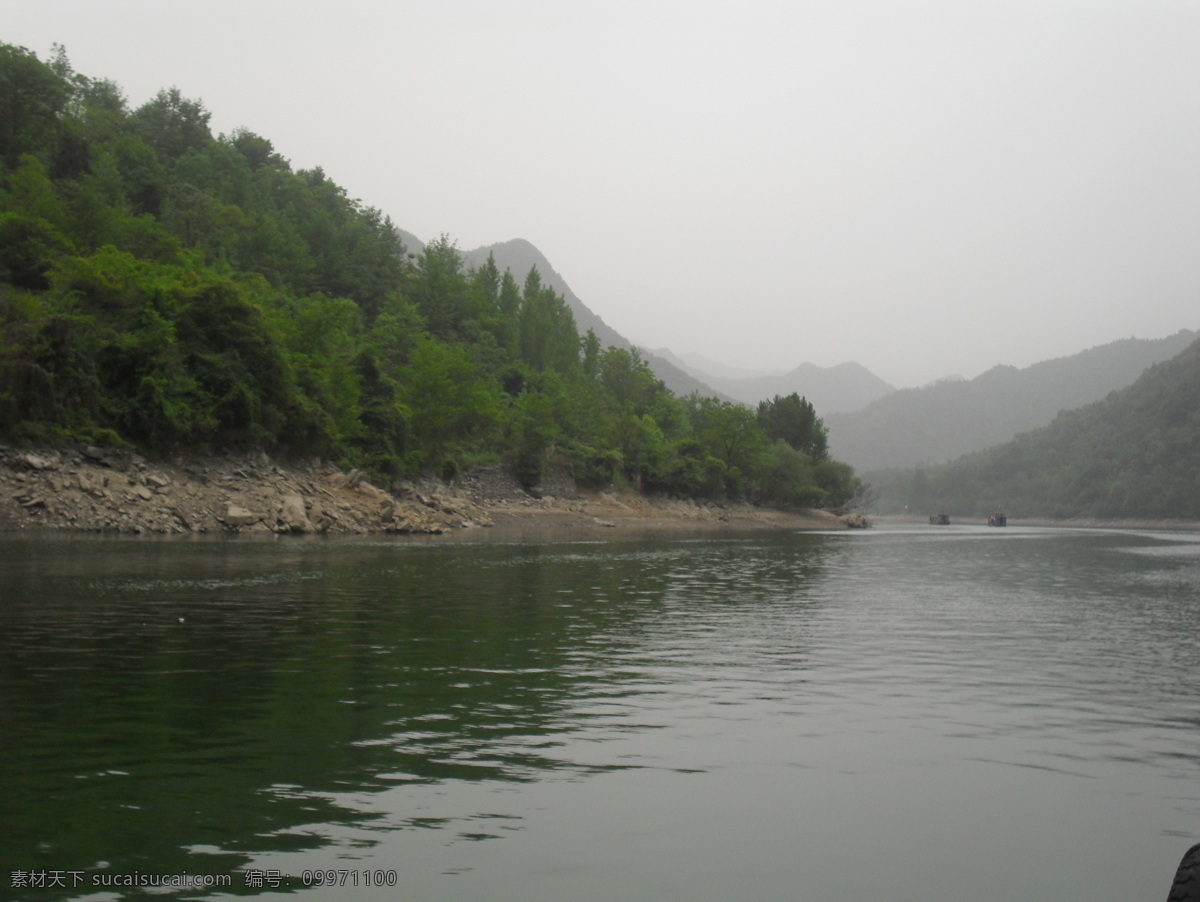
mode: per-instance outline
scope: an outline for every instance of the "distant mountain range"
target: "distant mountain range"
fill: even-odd
[[[711,375],[718,378],[747,378],[777,374],[764,370],[733,367],[694,352],[685,352],[678,355],[679,359],[688,367]],[[664,356],[673,356],[665,349],[659,349]]]
[[[638,349],[655,374],[679,397],[695,392],[756,406],[759,401],[796,392],[810,400],[828,428],[831,456],[851,464],[859,473],[940,463],[1008,441],[1016,435],[1049,424],[1059,412],[1090,404],[1133,383],[1147,368],[1175,356],[1197,339],[1198,333],[1184,330],[1161,340],[1125,339],[1021,369],[1000,364],[970,381],[954,375],[920,388],[898,390],[854,361],[823,368],[807,362],[784,374],[765,374],[735,369],[693,354],[686,360],[667,349]],[[537,267],[543,282],[560,294],[573,313],[580,333],[593,330],[603,346],[636,347],[584,304],[536,246],[521,238],[460,252],[467,268],[482,267],[490,253],[501,271],[508,269],[521,284],[531,268]],[[400,232],[409,253],[419,254],[425,245],[411,233]]]
[[[825,415],[831,454],[862,473],[886,468],[936,464],[1007,441],[1015,435],[1049,424],[1060,411],[1082,407],[1133,383],[1148,367],[1177,355],[1197,338],[1197,332],[1183,330],[1172,336],[1158,340],[1125,339],[1022,369],[1000,365],[971,380],[943,381],[923,388],[899,390],[856,412]]]
[[[1060,413],[1051,423],[1003,443],[935,468],[882,473],[877,485],[883,510],[946,511],[953,516],[983,516],[1001,507],[1011,517],[1200,519],[1200,341],[1193,341],[1180,353],[1150,367],[1130,385],[1090,405]]]
[[[509,270],[520,285],[532,267],[536,267],[544,283],[559,293],[572,311],[581,335],[589,329],[595,332],[603,347],[614,346],[627,349],[636,347],[657,377],[677,396],[685,396],[693,392],[754,406],[777,395],[785,396],[794,392],[806,397],[822,416],[828,411],[855,410],[896,389],[856,363],[846,363],[826,369],[807,362],[784,375],[745,375],[715,362],[701,359],[704,366],[689,364],[667,349],[648,349],[638,346],[609,326],[577,296],[540,250],[523,238],[459,252],[467,268],[477,268],[485,264],[490,253],[501,271]],[[401,237],[409,253],[420,254],[425,244],[413,234],[400,230]]]
[[[666,349],[658,349],[654,353],[733,399],[753,407],[763,400],[796,393],[807,399],[823,417],[833,412],[857,410],[880,398],[892,393],[897,389],[857,363],[847,362],[831,367],[822,367],[807,362],[784,374],[730,375],[727,367],[725,374],[690,364]]]

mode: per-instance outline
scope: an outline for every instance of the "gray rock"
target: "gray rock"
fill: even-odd
[[[94,473],[88,470],[81,470],[77,475],[78,484],[81,490],[98,498],[103,496],[103,490],[107,479],[101,474]]]
[[[284,495],[281,501],[277,519],[280,530],[298,534],[308,534],[317,530],[308,518],[303,497],[295,493]]]
[[[260,521],[263,517],[250,511],[245,508],[234,504],[229,504],[223,522],[230,527],[240,527],[249,526]]]
[[[21,456],[19,459],[30,470],[40,471],[57,468],[58,464],[56,457],[35,455],[37,454],[29,453]]]

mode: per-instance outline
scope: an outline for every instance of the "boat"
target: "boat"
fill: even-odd
[[[950,516],[945,512],[929,516],[929,521],[931,525],[950,525]]]
[[[997,511],[988,517],[988,526],[1003,527],[1007,526],[1007,516],[1002,512]]]

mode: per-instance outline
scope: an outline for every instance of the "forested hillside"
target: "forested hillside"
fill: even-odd
[[[574,316],[581,334],[592,330],[605,348],[609,346],[633,350],[635,345],[609,326],[576,296],[564,278],[555,271],[542,253],[528,241],[520,238],[464,252],[463,261],[470,267],[483,266],[491,255],[500,269],[509,269],[518,274],[536,268],[547,286],[559,294]],[[639,353],[655,376],[675,394],[681,396],[697,393],[706,396],[722,397],[711,387],[655,353],[639,348]]]
[[[1000,507],[1013,516],[1200,519],[1200,344],[1198,340],[1173,359],[1153,366],[1131,386],[1089,406],[1060,414],[1049,426],[1020,435],[1013,441],[935,468],[880,474],[885,509],[921,511],[940,509],[963,515],[983,516]]]
[[[1185,331],[1157,340],[1125,339],[1021,369],[998,365],[970,381],[948,381],[922,388],[897,391],[854,413],[827,413],[832,452],[861,471],[942,463],[1008,440],[1017,434],[1049,424],[1060,411],[1074,409],[1101,399],[1110,392],[1130,385],[1147,367],[1177,355],[1196,338],[1196,333]]]
[[[673,396],[634,350],[603,346],[593,332],[581,338],[570,309],[537,272],[502,271],[491,258],[471,268],[445,236],[410,255],[388,216],[352,198],[319,168],[295,171],[266,138],[244,129],[214,137],[204,105],[171,89],[132,109],[115,83],[76,74],[61,49],[45,62],[23,48],[0,44],[0,436],[14,442],[130,444],[160,455],[260,449],[281,455],[320,456],[388,476],[430,471],[448,476],[473,463],[505,461],[532,485],[548,465],[567,469],[585,484],[621,482],[678,494],[743,497],[800,504],[843,502],[857,487],[850,468],[828,458],[822,421],[801,397],[776,398],[754,410],[697,395]]]

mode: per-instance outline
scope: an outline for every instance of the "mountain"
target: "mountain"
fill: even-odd
[[[830,452],[838,459],[850,463],[858,472],[939,463],[1004,442],[1017,434],[1049,424],[1060,411],[1082,407],[1132,383],[1147,367],[1175,356],[1198,337],[1196,332],[1184,330],[1170,337],[1155,340],[1125,339],[1022,369],[1000,365],[971,380],[939,382],[923,388],[899,390],[853,413],[833,413],[823,417],[829,431]]]
[[[836,411],[853,411],[894,392],[895,388],[858,363],[848,362],[831,367],[821,367],[811,363],[804,363],[787,373],[732,376],[704,370],[680,361],[685,371],[728,396],[753,407],[763,400],[797,393],[811,402],[822,417]]]
[[[751,369],[733,367],[694,352],[681,354],[676,358],[682,367],[690,371],[699,378],[727,378],[731,379],[748,378],[771,375],[773,374],[765,370]],[[674,355],[667,349],[659,349],[655,352],[672,359]]]
[[[576,296],[565,280],[552,266],[547,258],[529,241],[522,239],[514,239],[462,252],[463,261],[468,268],[476,269],[484,265],[490,253],[501,272],[509,270],[520,285],[524,283],[525,277],[532,268],[536,267],[541,277],[542,283],[561,295],[574,316],[580,335],[585,334],[588,329],[593,330],[604,348],[613,345],[628,349],[632,345],[608,325]]]
[[[626,349],[635,347],[632,343],[609,326],[578,298],[564,279],[551,265],[547,258],[531,243],[523,239],[509,240],[461,253],[465,266],[474,269],[484,265],[490,253],[501,272],[509,270],[521,285],[531,268],[536,267],[544,284],[559,294],[571,310],[581,336],[591,329],[600,340],[602,347],[614,346]],[[693,392],[706,396],[720,395],[713,388],[661,357],[639,348],[642,357],[657,377],[678,397],[684,397]]]
[[[1170,360],[1152,365],[1132,384],[1091,405],[1059,414],[1050,424],[1023,434],[1006,443],[926,471],[889,474],[883,494],[890,509],[907,504],[913,511],[944,509],[954,514],[982,516],[1001,506],[1012,516],[1131,518],[1200,519],[1200,341],[1195,341]]]
[[[419,256],[424,250],[426,243],[411,233],[399,228],[395,228],[407,254],[411,256]]]

